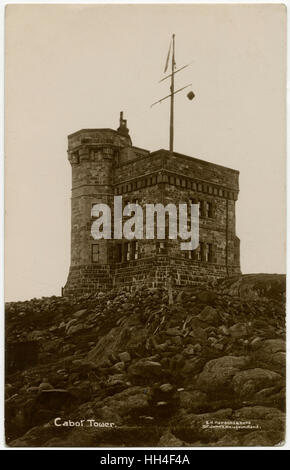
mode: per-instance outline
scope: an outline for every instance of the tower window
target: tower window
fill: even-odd
[[[201,241],[197,249],[196,250],[196,259],[197,261],[201,261],[201,255],[202,243]]]
[[[203,206],[202,208],[203,204],[203,201],[199,201],[199,217],[202,217],[203,215]]]
[[[214,248],[213,244],[210,243],[200,242],[199,247],[194,251],[195,259],[204,263],[213,263],[214,261]]]
[[[205,204],[205,214],[207,218],[213,218],[213,205],[212,203],[207,201]]]
[[[116,246],[116,262],[122,262],[122,244],[120,243],[119,242]]]
[[[203,262],[205,261],[204,256],[204,242],[200,242],[199,247],[198,260]]]
[[[91,250],[92,250],[91,252],[92,262],[94,263],[98,263],[99,261],[99,244],[92,244],[91,247],[92,247]]]
[[[138,259],[138,243],[135,239],[132,243],[131,241],[131,256],[132,260],[137,259]]]
[[[124,261],[129,261],[130,259],[129,243],[127,242],[125,243],[124,244]]]
[[[208,262],[211,263],[214,261],[213,256],[213,246],[212,244],[208,244]]]
[[[203,256],[203,260],[204,262],[208,262],[209,260],[209,244],[204,244]]]
[[[213,203],[209,202],[211,203],[208,203],[208,216],[209,218],[213,218],[214,216],[214,214]]]

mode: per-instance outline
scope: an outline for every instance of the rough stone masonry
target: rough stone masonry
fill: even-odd
[[[163,149],[153,152],[133,146],[126,121],[121,112],[119,129],[87,129],[78,131],[68,136],[68,156],[72,169],[71,228],[71,264],[67,282],[63,290],[63,295],[79,295],[121,286],[132,288],[141,284],[147,287],[159,287],[170,281],[174,287],[195,286],[205,281],[209,281],[241,273],[240,268],[240,239],[236,236],[235,206],[239,190],[239,171],[174,152],[173,154]],[[200,213],[199,232],[200,243],[195,251],[180,251],[180,240],[171,240],[166,236],[165,240],[113,240],[94,240],[91,234],[92,217],[91,212],[93,204],[106,203],[112,208],[114,195],[122,195],[124,206],[129,203],[137,203],[141,205],[161,203],[165,206],[169,203],[199,204]]]

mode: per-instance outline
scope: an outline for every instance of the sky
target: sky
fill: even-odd
[[[127,120],[133,145],[153,151],[168,147],[169,133],[169,101],[150,108],[150,104],[168,94],[168,81],[157,83],[162,77],[171,34],[176,34],[176,67],[192,62],[191,66],[176,75],[176,89],[191,82],[195,97],[193,101],[186,100],[186,91],[177,95],[175,102],[175,151],[240,170],[240,193],[236,208],[237,234],[241,240],[241,267],[243,273],[285,273],[285,242],[286,84],[286,8],[280,4],[217,5],[9,5],[6,9],[5,54],[5,297],[7,302],[60,294],[67,277],[70,261],[70,207],[71,169],[67,157],[67,135],[83,128],[118,128],[120,110]]]

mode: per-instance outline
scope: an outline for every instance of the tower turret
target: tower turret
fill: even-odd
[[[126,121],[121,113],[119,130],[105,129],[86,129],[78,131],[68,136],[68,158],[72,168],[71,220],[71,262],[68,280],[64,289],[64,293],[71,293],[75,286],[84,285],[84,292],[88,282],[92,285],[95,270],[95,283],[99,285],[100,275],[105,280],[109,258],[109,240],[99,240],[95,241],[91,235],[91,226],[92,222],[91,215],[92,205],[99,203],[105,203],[111,206],[113,201],[113,187],[115,162],[121,150],[132,145]]]

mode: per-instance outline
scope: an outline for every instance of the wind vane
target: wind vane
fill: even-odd
[[[173,153],[174,128],[174,95],[193,85],[191,83],[175,91],[174,86],[174,82],[175,74],[191,65],[191,63],[187,64],[176,70],[175,55],[175,34],[173,34],[171,39],[168,53],[164,70],[164,74],[167,71],[169,63],[170,56],[171,54],[171,73],[165,77],[160,80],[159,83],[171,77],[170,94],[155,102],[150,106],[152,107],[157,104],[169,98],[170,98],[170,132],[169,147],[170,153]],[[195,96],[192,90],[187,94],[188,99],[192,100]]]

